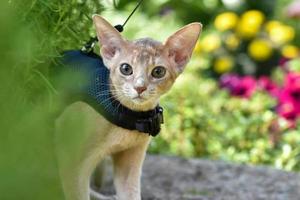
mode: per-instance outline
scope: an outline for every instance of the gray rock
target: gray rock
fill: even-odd
[[[225,162],[195,159],[185,159],[176,157],[156,156],[152,156],[148,155],[144,164],[142,180],[142,192],[143,200],[300,200],[300,174],[286,172],[263,166],[251,166],[230,164]],[[106,186],[101,192],[108,194],[113,193],[111,177],[106,180]]]

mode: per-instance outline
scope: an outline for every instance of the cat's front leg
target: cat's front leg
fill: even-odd
[[[143,143],[113,155],[114,173],[114,183],[116,188],[117,196],[117,200],[141,200],[141,195],[140,182],[142,166],[145,157],[145,153],[149,142],[151,137],[146,136],[148,137]]]

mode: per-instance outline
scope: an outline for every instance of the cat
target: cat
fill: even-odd
[[[89,105],[83,102],[79,101],[67,106],[61,115],[57,118],[56,123],[55,143],[57,155],[58,165],[62,182],[62,186],[67,200],[90,200],[90,187],[89,185],[91,176],[98,163],[106,156],[111,156],[114,168],[114,183],[116,191],[116,198],[119,200],[141,200],[141,194],[140,183],[142,167],[148,145],[151,139],[150,135],[136,131],[124,129],[113,124],[108,121]],[[93,15],[93,20],[101,48],[100,53],[104,63],[110,71],[110,89],[112,94],[121,104],[134,111],[147,111],[153,109],[158,105],[160,96],[168,92],[178,76],[182,73],[192,54],[193,50],[202,30],[202,25],[199,23],[192,23],[182,28],[167,39],[164,44],[149,38],[141,39],[130,41],[124,39],[121,35],[112,25],[99,15]],[[65,131],[75,125],[77,127],[73,132]]]

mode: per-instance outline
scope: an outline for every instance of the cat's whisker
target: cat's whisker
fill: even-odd
[[[113,89],[115,90],[106,90],[100,91],[102,92],[97,95],[98,96],[103,96],[108,95],[109,92],[113,92],[117,93],[121,90]]]
[[[112,94],[112,96],[111,96],[107,99],[104,101],[102,102],[105,103],[106,101],[113,100],[111,99],[117,100],[118,99],[120,95],[118,94]]]
[[[116,86],[111,83],[99,83],[99,85],[110,86]]]
[[[113,97],[110,97],[101,102],[102,104],[106,103],[111,100],[115,100],[116,99],[112,96]]]
[[[98,97],[102,96],[105,96],[110,94],[107,92],[103,93],[100,93],[95,96],[100,96]]]
[[[121,104],[119,100],[117,99],[119,99],[123,96],[121,95],[113,95],[110,99],[110,100],[113,99],[112,102],[112,103],[118,101],[118,105],[116,110],[118,110],[118,109]],[[103,108],[105,109],[109,106],[108,105]]]
[[[117,109],[118,110],[121,105],[120,101],[123,100],[121,99],[125,97],[121,96],[120,97],[119,96],[120,100],[118,104]]]

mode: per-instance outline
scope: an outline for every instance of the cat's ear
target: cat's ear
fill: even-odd
[[[102,17],[98,15],[93,15],[93,21],[96,28],[97,35],[99,42],[101,45],[101,56],[109,60],[113,58],[116,54],[120,52],[122,47],[125,45],[125,41],[122,37],[120,33],[108,22]]]
[[[179,30],[167,39],[166,44],[165,42],[164,48],[168,56],[171,60],[175,66],[175,69],[178,74],[182,72],[185,66],[188,62],[191,56],[192,56],[193,50],[200,35],[202,28],[202,27],[201,23],[192,23],[188,25],[187,25]]]

